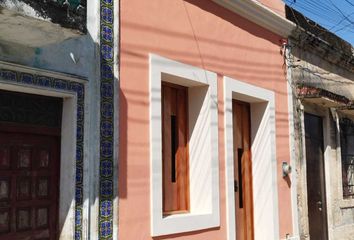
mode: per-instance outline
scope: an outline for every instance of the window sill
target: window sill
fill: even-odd
[[[198,230],[214,228],[220,226],[219,217],[218,215],[210,213],[211,214],[193,213],[185,213],[183,214],[177,214],[166,216],[160,219],[155,219],[155,224],[153,225],[152,232],[153,232],[152,236],[161,236],[179,233],[196,231]]]
[[[172,216],[174,215],[189,214],[190,212],[185,210],[181,210],[179,211],[174,211],[168,212],[164,212],[163,216],[166,217]]]

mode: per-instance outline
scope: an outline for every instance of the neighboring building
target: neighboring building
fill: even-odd
[[[354,127],[353,48],[327,32],[314,32],[303,25],[297,28],[288,12],[280,0],[102,0],[98,1],[70,0],[0,0],[0,239],[79,239],[160,240],[165,239],[188,240],[265,240],[326,239],[350,239],[354,228],[353,145]],[[289,175],[289,166],[294,168]]]
[[[0,239],[117,239],[117,200],[117,178],[116,171],[117,167],[116,140],[117,132],[113,126],[118,126],[115,94],[118,90],[116,61],[117,47],[118,26],[113,27],[118,19],[118,8],[112,4],[118,1],[54,0],[0,0]]]
[[[293,33],[289,43],[289,53],[287,61],[288,71],[288,79],[291,83],[293,92],[294,148],[294,157],[295,161],[294,168],[296,175],[297,190],[298,222],[300,239],[311,239],[352,240],[354,235],[354,154],[353,150],[354,144],[353,140],[354,112],[353,104],[354,96],[354,48],[348,43],[309,20],[294,10],[287,7],[287,17],[293,21],[299,23],[299,28]]]
[[[288,97],[288,84],[286,80],[283,52],[287,37],[295,25],[285,19],[285,8],[281,1],[171,0],[121,0],[120,9],[120,82],[119,179],[119,240],[139,239],[228,240],[254,239],[258,240],[295,239],[297,226],[294,225],[296,213],[296,195],[292,195],[292,175],[283,178],[282,170],[283,162],[291,163],[290,152]]]

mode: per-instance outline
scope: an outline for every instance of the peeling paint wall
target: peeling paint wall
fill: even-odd
[[[307,50],[304,50],[298,47],[294,47],[292,50],[293,59],[292,60],[292,78],[300,85],[304,84],[307,85],[322,88],[335,93],[341,95],[345,96],[351,99],[354,99],[354,73],[346,69],[334,64],[330,63],[322,58],[311,52]]]
[[[30,89],[32,93],[41,94],[36,85],[31,85],[20,82],[15,76],[22,76],[22,69],[32,72],[35,77],[38,72],[55,80],[58,76],[62,76],[79,81],[84,87],[79,92],[85,96],[83,106],[78,110],[84,110],[84,125],[72,130],[75,135],[84,135],[82,152],[78,152],[77,156],[82,156],[83,165],[76,169],[77,179],[75,195],[68,193],[64,198],[69,199],[71,203],[76,204],[75,213],[68,215],[68,224],[77,231],[63,231],[63,239],[116,239],[118,222],[117,189],[118,183],[117,168],[118,129],[118,70],[118,58],[119,0],[109,1],[90,1],[87,5],[87,17],[82,23],[87,31],[83,33],[54,23],[54,18],[48,15],[42,15],[30,2],[44,6],[50,4],[50,1],[39,0],[35,1],[0,0],[0,65],[15,67],[19,72],[13,72],[16,85]],[[103,175],[103,171],[100,171],[100,150],[103,133],[101,131],[100,119],[104,110],[100,107],[108,102],[115,111],[105,119],[111,123],[104,128],[106,134],[112,134],[110,141],[110,146],[106,147],[106,151],[114,152],[114,158],[111,165],[105,165],[105,175],[109,170],[113,177],[110,177],[112,190],[108,186],[105,190],[113,192],[107,198],[114,203],[108,206],[107,201],[101,204],[100,179]],[[11,8],[1,4],[10,2],[14,3],[25,2],[34,8]],[[106,17],[113,21],[109,25],[111,33],[100,31]],[[100,43],[104,43],[111,48],[106,53],[100,50]],[[101,8],[106,9],[109,5],[110,14],[101,15]],[[102,59],[108,55],[110,60],[101,68]],[[4,88],[2,84],[2,77],[0,73],[0,89]],[[103,216],[105,217],[104,221],[98,221]],[[68,16],[64,8],[64,16]],[[49,87],[49,91],[57,91]],[[84,11],[86,16],[86,2]],[[57,90],[63,92],[65,88]],[[102,234],[111,234],[106,237]],[[103,79],[105,84],[101,84]]]
[[[51,44],[40,47],[30,47],[21,45],[16,43],[2,42],[0,40],[0,61],[10,62],[37,68],[56,71],[85,77],[89,76],[91,66],[93,66],[96,60],[94,52],[96,45],[89,35],[79,37],[66,40],[57,44]]]
[[[86,27],[90,28],[90,24],[86,25],[86,1],[81,1],[82,5],[75,0],[76,7],[71,9],[70,6],[64,6],[60,1],[0,0],[0,61],[10,62],[31,67],[49,70],[86,77],[90,76],[90,69],[98,60],[94,53],[98,48],[91,34],[82,35],[77,29],[84,31]],[[92,19],[92,13],[88,15]]]

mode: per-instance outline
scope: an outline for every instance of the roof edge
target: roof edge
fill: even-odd
[[[247,19],[252,22],[265,28],[272,32],[281,36],[287,38],[296,27],[296,24],[288,20],[284,17],[276,13],[267,7],[257,1],[253,0],[211,0],[216,3]]]

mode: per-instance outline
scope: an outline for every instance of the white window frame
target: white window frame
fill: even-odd
[[[217,75],[209,71],[178,62],[152,54],[150,54],[150,126],[150,174],[151,236],[157,236],[201,230],[220,226],[219,207],[219,183],[218,148],[218,120],[217,97]],[[162,181],[163,177],[162,164],[161,93],[161,81],[165,81],[188,87],[189,143],[189,165],[190,209],[189,213],[176,214],[168,216],[163,216],[163,185]]]
[[[224,77],[224,93],[225,133],[225,159],[226,203],[227,233],[227,240],[236,240],[236,234],[235,204],[234,191],[234,173],[233,140],[233,121],[232,100],[235,99],[250,103],[251,109],[251,142],[252,164],[253,199],[254,221],[254,234],[255,240],[272,239],[279,239],[278,189],[277,178],[276,144],[275,111],[275,96],[274,92],[269,90],[227,77]]]

